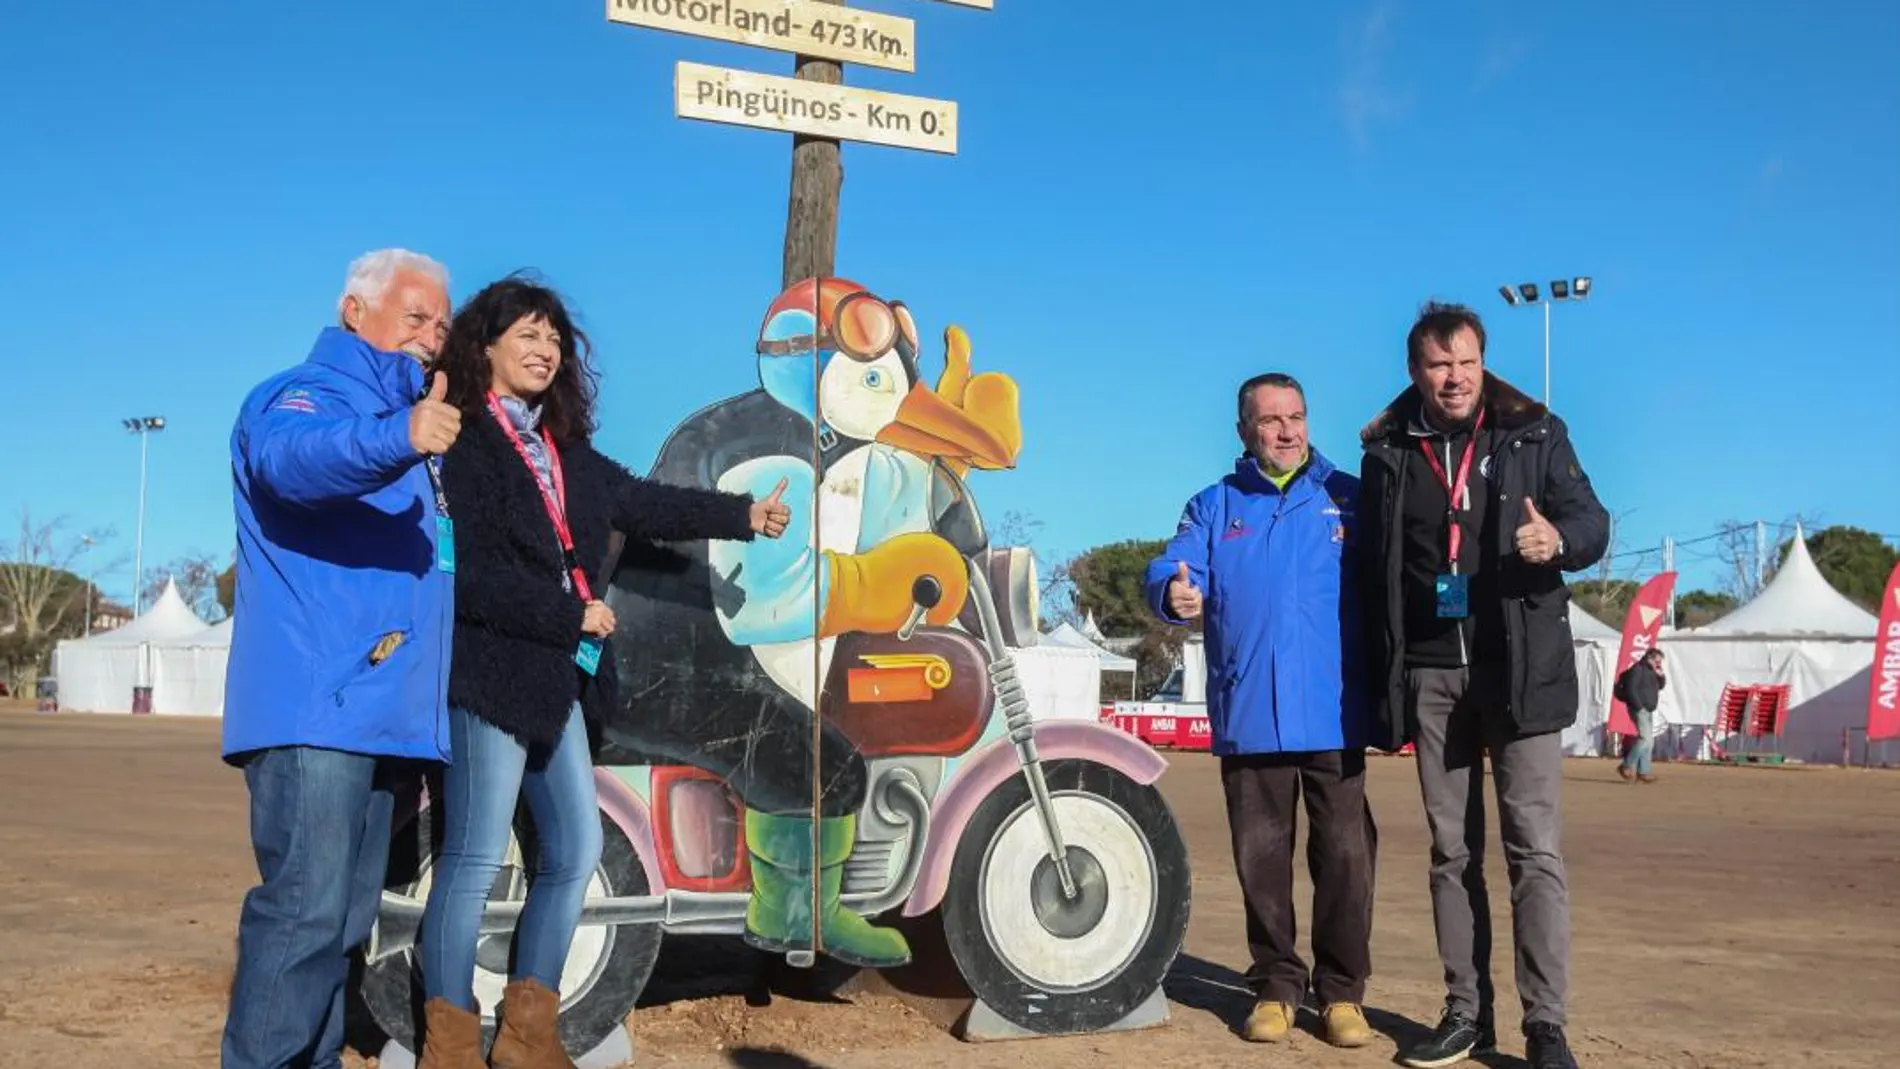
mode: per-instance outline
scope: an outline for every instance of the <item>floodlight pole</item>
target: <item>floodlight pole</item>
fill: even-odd
[[[1546,409],[1550,408],[1551,396],[1551,369],[1550,328],[1551,302],[1547,300],[1543,302],[1544,334],[1544,385],[1543,398]]]
[[[1544,378],[1543,401],[1547,409],[1551,403],[1551,305],[1558,300],[1583,300],[1587,297],[1594,280],[1585,275],[1571,279],[1561,279],[1552,281],[1548,290],[1542,290],[1534,283],[1500,286],[1499,291],[1506,303],[1514,307],[1526,303],[1542,304],[1543,308],[1544,330]]]
[[[139,489],[135,544],[134,607],[134,618],[142,613],[142,548],[146,501],[148,446],[150,433],[165,429],[165,419],[161,416],[126,419],[122,421],[127,430],[138,435],[141,443]]]

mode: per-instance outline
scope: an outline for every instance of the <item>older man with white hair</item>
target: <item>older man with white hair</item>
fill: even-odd
[[[262,382],[243,401],[230,443],[238,540],[234,621],[223,724],[223,759],[242,769],[250,796],[251,835],[261,881],[244,899],[238,930],[238,956],[222,1050],[222,1069],[339,1068],[349,954],[371,931],[385,874],[395,787],[420,764],[448,760],[445,692],[452,614],[453,537],[434,466],[460,432],[459,412],[443,401],[447,380],[438,374],[424,394],[424,370],[445,340],[450,313],[446,271],[430,258],[399,248],[368,253],[351,265],[338,307],[339,325],[322,330],[307,360]]]

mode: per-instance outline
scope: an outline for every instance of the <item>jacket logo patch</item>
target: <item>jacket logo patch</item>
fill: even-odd
[[[1231,522],[1228,529],[1222,536],[1223,541],[1231,540],[1245,535],[1249,530],[1241,519],[1236,519]]]
[[[307,390],[295,388],[286,391],[273,408],[277,410],[295,411],[307,414],[315,414],[317,410],[313,399]]]
[[[1481,458],[1478,466],[1480,475],[1488,480],[1491,476],[1491,465],[1492,457],[1488,454]]]

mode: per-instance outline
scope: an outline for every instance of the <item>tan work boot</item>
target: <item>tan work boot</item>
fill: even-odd
[[[1332,1004],[1326,1007],[1323,1014],[1325,1040],[1332,1045],[1344,1048],[1356,1048],[1368,1045],[1373,1039],[1373,1032],[1359,1004],[1341,1002]]]
[[[559,1036],[558,1022],[559,996],[532,978],[511,982],[504,990],[503,1000],[497,1012],[501,1023],[490,1056],[490,1069],[578,1069],[566,1053]]]
[[[1261,999],[1245,1022],[1242,1032],[1243,1038],[1251,1042],[1280,1042],[1285,1040],[1292,1031],[1295,1011],[1292,1006],[1269,999]]]
[[[423,1049],[416,1069],[488,1069],[481,1054],[482,1030],[480,1017],[438,997],[429,1000],[424,1007]]]

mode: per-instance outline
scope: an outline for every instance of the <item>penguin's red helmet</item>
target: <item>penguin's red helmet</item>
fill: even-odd
[[[908,366],[914,364],[918,350],[918,331],[913,317],[902,301],[885,301],[851,280],[828,277],[802,279],[783,291],[770,305],[761,328],[756,350],[759,354],[779,356],[837,352],[859,361],[877,360],[895,348]]]

